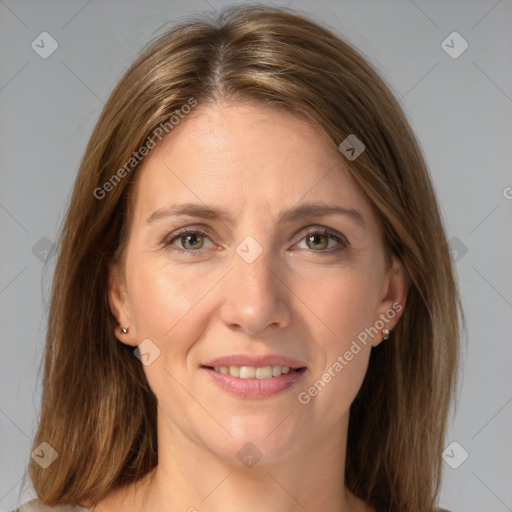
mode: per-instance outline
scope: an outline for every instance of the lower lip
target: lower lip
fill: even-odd
[[[203,368],[211,378],[216,385],[239,397],[246,398],[266,398],[274,395],[288,388],[301,379],[302,379],[306,369],[304,368],[299,371],[294,371],[277,377],[273,377],[265,379],[244,379],[215,371],[209,368],[203,367]]]

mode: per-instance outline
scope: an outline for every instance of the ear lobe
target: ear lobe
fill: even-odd
[[[116,338],[121,342],[133,346],[137,346],[135,331],[130,313],[130,309],[125,285],[120,276],[120,272],[118,266],[113,263],[109,263],[108,288],[108,301],[111,312],[116,319],[118,323],[114,331]],[[123,332],[121,328],[129,328],[127,332]]]
[[[393,254],[392,259],[392,264],[387,273],[382,292],[382,299],[378,309],[378,318],[385,324],[384,328],[390,331],[395,327],[403,313],[406,305],[408,290],[411,282],[409,274],[403,262]]]

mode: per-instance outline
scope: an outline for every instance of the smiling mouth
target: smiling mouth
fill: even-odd
[[[242,379],[267,379],[280,377],[287,374],[294,373],[300,373],[305,371],[307,367],[298,368],[294,368],[278,365],[269,365],[265,366],[256,367],[252,366],[201,366],[206,369],[211,370],[217,373],[228,375]]]

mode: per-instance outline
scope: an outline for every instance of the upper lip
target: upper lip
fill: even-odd
[[[212,367],[229,366],[244,366],[257,367],[278,365],[297,369],[307,367],[304,363],[296,359],[284,356],[276,355],[249,355],[239,354],[215,358],[206,362],[202,366]]]

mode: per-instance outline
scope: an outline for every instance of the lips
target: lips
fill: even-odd
[[[257,356],[253,355],[232,355],[209,360],[201,367],[215,384],[226,391],[241,398],[268,398],[292,387],[297,381],[302,379],[307,369],[304,363],[296,359],[278,355]]]

